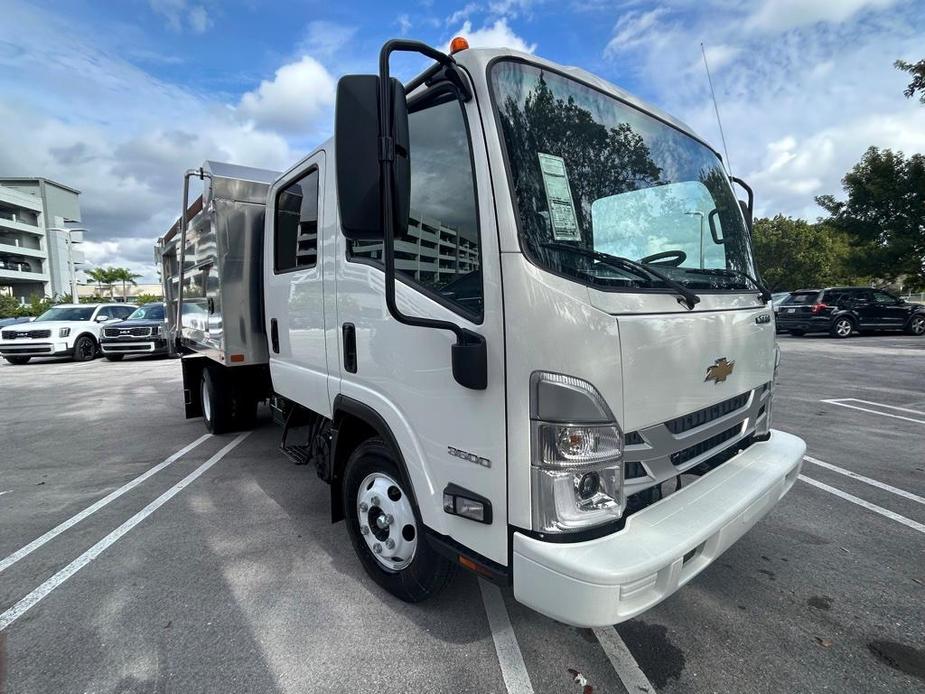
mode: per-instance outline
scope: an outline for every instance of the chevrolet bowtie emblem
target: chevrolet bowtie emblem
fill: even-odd
[[[706,375],[704,382],[712,380],[716,384],[724,382],[728,376],[732,374],[735,365],[734,361],[730,362],[724,357],[716,359],[714,364],[708,367],[706,371]]]

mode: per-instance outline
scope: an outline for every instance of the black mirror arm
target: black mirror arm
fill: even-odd
[[[487,388],[487,345],[483,336],[449,321],[409,316],[401,312],[396,303],[394,244],[395,203],[394,196],[394,166],[395,146],[392,134],[392,91],[389,70],[389,58],[392,52],[418,52],[446,66],[455,65],[453,58],[420,42],[400,39],[386,42],[380,52],[379,99],[379,128],[380,138],[379,155],[381,190],[384,258],[385,264],[385,295],[387,308],[392,317],[402,324],[417,327],[448,330],[455,334],[457,342],[452,348],[452,369],[455,380],[465,387],[480,390]]]

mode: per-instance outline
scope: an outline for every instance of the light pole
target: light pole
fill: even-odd
[[[686,211],[685,215],[696,215],[699,217],[700,233],[700,269],[704,269],[704,214],[699,211]]]
[[[73,245],[71,233],[76,231],[81,232],[86,232],[86,228],[73,227],[75,228],[55,227],[49,227],[46,231],[52,231],[61,232],[65,234],[68,252],[68,259],[72,299],[72,303],[79,304],[77,279],[73,253]]]

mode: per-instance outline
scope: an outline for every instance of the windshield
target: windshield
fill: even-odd
[[[164,304],[156,303],[142,306],[138,308],[128,316],[128,320],[138,319],[157,320],[165,320],[165,313]]]
[[[741,290],[755,287],[746,275],[755,276],[749,239],[740,209],[718,157],[705,145],[667,124],[601,92],[553,72],[519,62],[499,61],[491,68],[491,82],[509,162],[518,211],[523,249],[534,262],[572,279],[607,288],[665,288],[664,281],[612,267],[582,250],[623,257],[654,267],[664,275],[691,289]]]
[[[89,321],[95,309],[93,306],[87,307],[57,307],[50,309],[39,316],[35,321]]]

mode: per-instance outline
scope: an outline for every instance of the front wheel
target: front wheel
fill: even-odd
[[[97,347],[95,340],[88,335],[83,335],[78,337],[74,345],[73,352],[73,360],[82,362],[92,360],[96,357]]]
[[[8,356],[5,356],[4,359],[11,364],[16,365],[25,365],[30,361],[31,357],[29,356],[21,356],[12,355]]]
[[[906,330],[910,335],[919,336],[925,335],[925,315],[917,315],[912,317],[907,326]]]
[[[394,453],[381,439],[370,439],[359,445],[350,456],[345,470],[342,496],[348,531],[354,548],[367,574],[383,588],[405,602],[420,602],[438,594],[447,584],[455,572],[455,565],[434,550],[423,535],[423,528],[407,483],[400,471]]]
[[[842,339],[850,337],[854,328],[854,322],[849,318],[845,317],[841,317],[834,320],[830,329],[830,334],[834,337]]]

